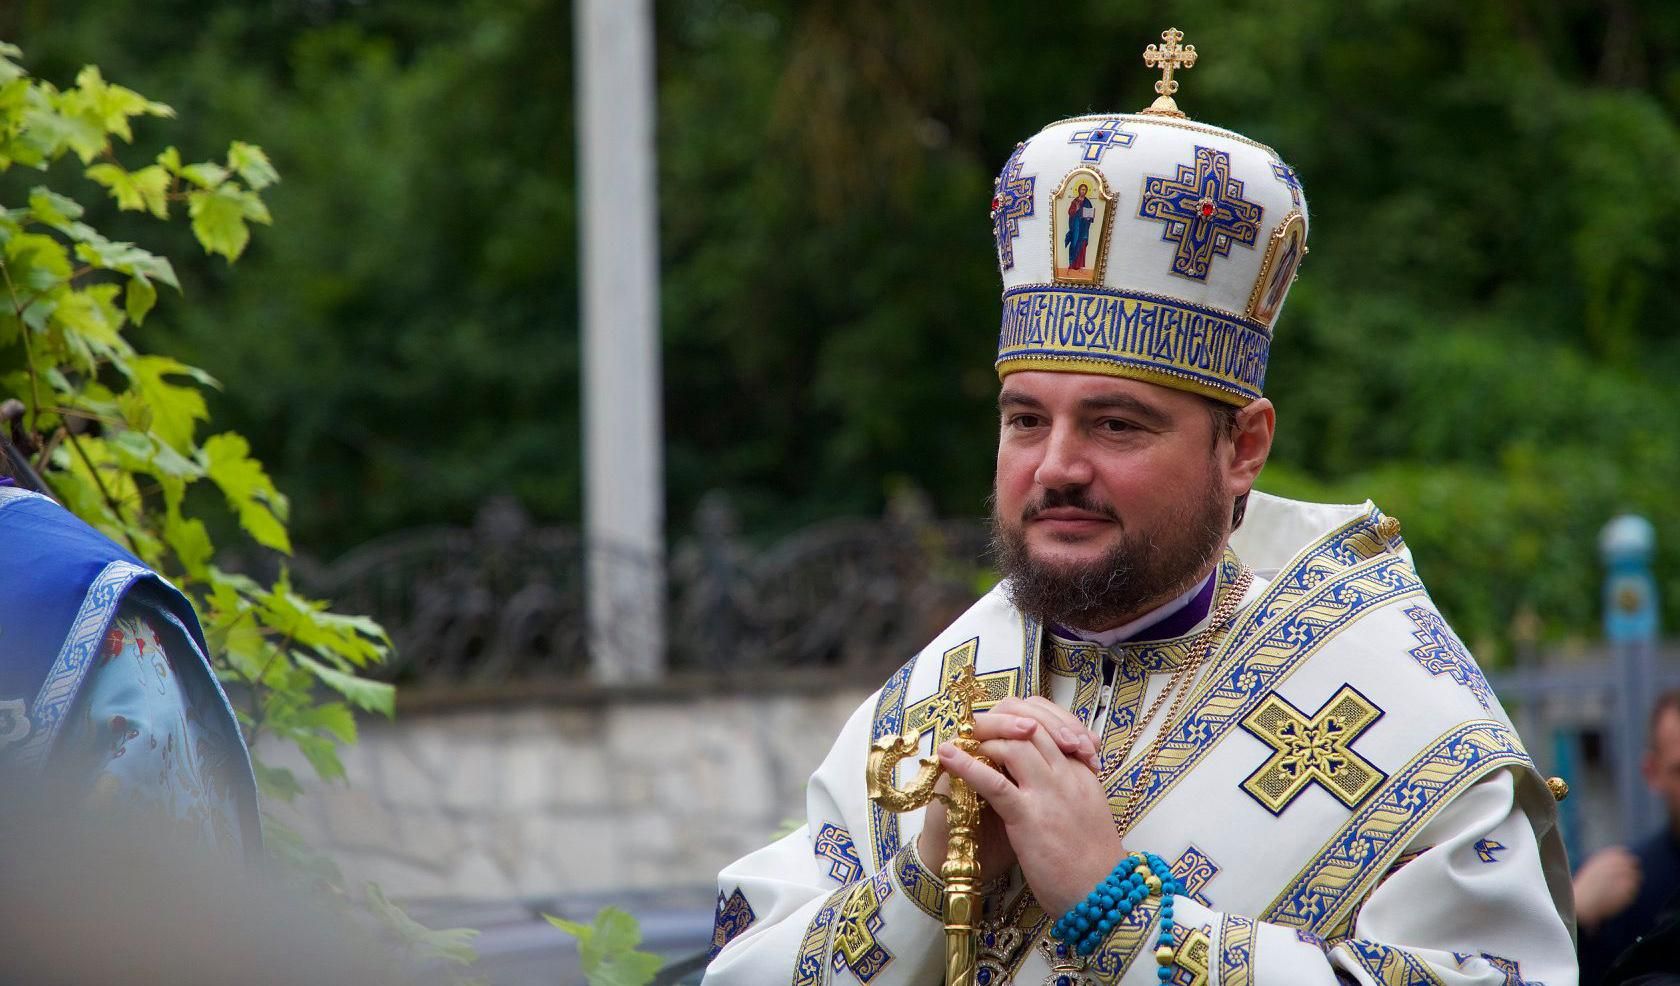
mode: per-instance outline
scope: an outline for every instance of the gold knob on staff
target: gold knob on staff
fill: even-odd
[[[935,759],[921,759],[918,772],[907,788],[896,784],[896,768],[903,759],[915,753],[919,745],[917,734],[909,734],[881,739],[871,747],[867,770],[867,789],[871,801],[890,811],[904,812],[922,808],[936,797],[946,803],[949,829],[947,854],[940,871],[945,885],[942,906],[946,939],[946,982],[947,986],[975,986],[978,960],[976,920],[980,910],[978,836],[982,800],[964,780],[951,776],[948,794],[933,789],[942,771]],[[979,743],[974,738],[974,704],[986,694],[976,678],[972,666],[964,667],[946,693],[957,702],[958,713],[953,744],[978,758]]]

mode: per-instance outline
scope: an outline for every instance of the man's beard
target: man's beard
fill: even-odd
[[[1089,499],[1086,489],[1046,490],[1042,498],[1023,509],[1023,516],[1010,523],[1000,517],[994,505],[991,521],[991,553],[1007,584],[1008,597],[1025,614],[1069,629],[1100,630],[1112,628],[1190,589],[1193,581],[1208,567],[1226,540],[1232,504],[1211,468],[1207,485],[1180,512],[1152,532],[1127,528],[1111,506]],[[1122,525],[1120,537],[1103,557],[1090,563],[1051,563],[1032,556],[1025,536],[1025,524],[1040,511],[1055,507],[1069,507],[1105,516]]]

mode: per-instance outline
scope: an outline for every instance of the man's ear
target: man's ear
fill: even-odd
[[[1237,412],[1233,438],[1225,458],[1225,477],[1228,493],[1233,497],[1242,496],[1251,490],[1269,455],[1275,430],[1275,408],[1269,399],[1260,397]]]

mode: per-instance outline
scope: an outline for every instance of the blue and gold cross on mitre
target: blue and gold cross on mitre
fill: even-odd
[[[1241,406],[1261,396],[1273,330],[1306,250],[1308,218],[1300,180],[1272,149],[1243,135],[1188,119],[1177,103],[1181,73],[1197,64],[1199,53],[1171,28],[1143,54],[1146,64],[1162,72],[1153,105],[1137,113],[1085,115],[1051,124],[1013,150],[997,182],[991,213],[1004,289],[996,368],[1001,376],[1024,370],[1096,373],[1145,380]]]

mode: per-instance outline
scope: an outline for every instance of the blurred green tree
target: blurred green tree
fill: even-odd
[[[1680,476],[1671,422],[1680,412],[1680,345],[1672,331],[1680,254],[1680,8],[1615,0],[1511,0],[1505,4],[1308,0],[1279,7],[1213,0],[1177,24],[1203,52],[1180,100],[1192,114],[1278,146],[1307,184],[1314,247],[1279,330],[1268,388],[1280,407],[1279,444],[1262,486],[1329,497],[1372,498],[1399,515],[1437,598],[1473,643],[1500,642],[1517,612],[1536,612],[1551,636],[1595,634],[1598,577],[1592,535],[1613,511],[1640,508],[1658,524],[1670,617],[1680,619],[1680,524],[1666,503]],[[208,266],[181,271],[201,314],[165,331],[228,384],[224,408],[300,504],[299,542],[327,554],[394,525],[465,519],[483,494],[511,490],[546,518],[574,519],[579,509],[575,220],[569,5],[563,1],[285,0],[259,5],[103,0],[66,11],[46,0],[22,0],[0,18],[53,71],[71,71],[91,50],[123,53],[109,68],[181,105],[205,128],[256,134],[289,178],[270,201],[282,224],[253,250],[237,283]],[[678,533],[705,489],[730,489],[749,529],[767,537],[825,515],[878,511],[889,488],[914,481],[948,514],[982,514],[991,469],[995,266],[986,217],[992,176],[1014,143],[1050,119],[1094,109],[1136,110],[1152,95],[1137,53],[1167,25],[1159,11],[1086,0],[1030,21],[1018,5],[926,0],[663,0],[657,5],[661,206],[670,513]]]

